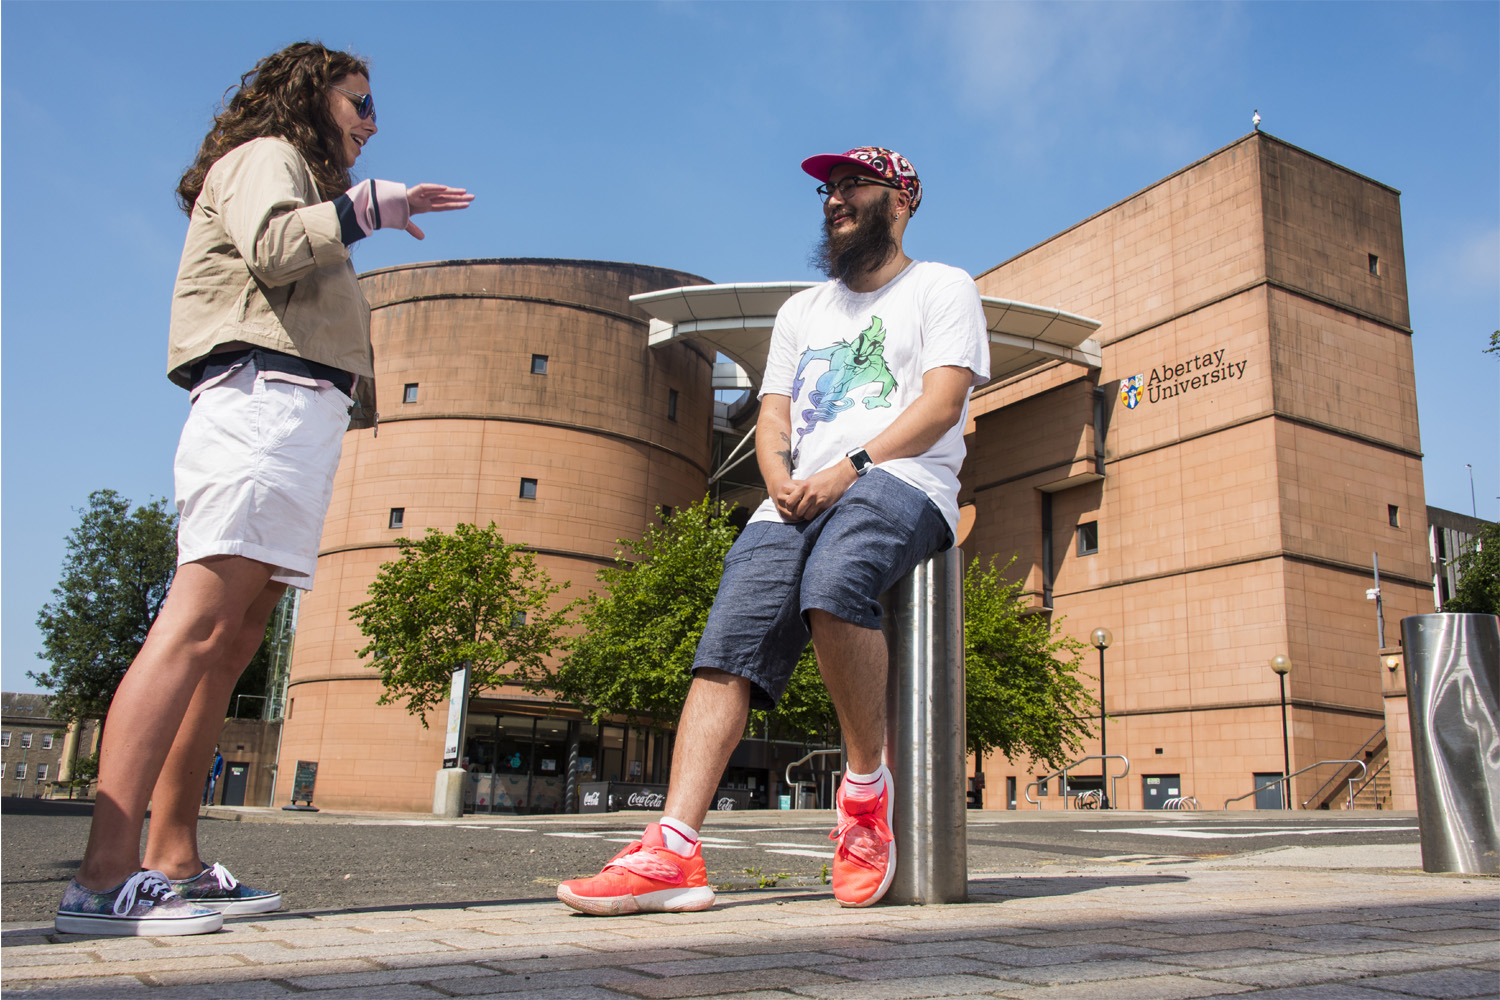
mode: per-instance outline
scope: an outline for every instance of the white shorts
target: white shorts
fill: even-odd
[[[336,388],[315,388],[278,380],[275,372],[257,372],[249,365],[199,394],[183,430],[174,464],[176,503],[180,516],[178,536],[178,566],[216,555],[237,555],[274,566],[272,580],[310,591],[320,542],[352,400]]]

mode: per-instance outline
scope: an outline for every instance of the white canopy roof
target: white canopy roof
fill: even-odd
[[[722,284],[681,287],[631,296],[631,301],[652,316],[648,340],[652,347],[683,340],[699,341],[730,357],[742,370],[751,389],[758,388],[762,378],[776,312],[791,295],[814,284],[806,281]],[[1088,338],[1100,327],[1100,322],[1056,309],[992,297],[982,297],[990,341],[992,380],[1006,379],[1049,362],[1060,361],[1095,368],[1100,366],[1099,343]]]

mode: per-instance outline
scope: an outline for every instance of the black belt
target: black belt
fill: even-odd
[[[352,395],[355,378],[353,374],[334,367],[271,349],[256,347],[206,356],[193,364],[189,371],[193,390],[207,380],[215,378],[236,367],[250,365],[253,371],[277,373],[326,381],[347,395]]]

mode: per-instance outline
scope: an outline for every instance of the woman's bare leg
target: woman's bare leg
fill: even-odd
[[[140,869],[140,835],[151,794],[205,675],[237,654],[249,610],[264,597],[273,567],[238,556],[220,556],[180,566],[162,610],[115,695],[107,717],[101,753],[98,790],[88,845],[77,879],[84,886],[99,892],[113,887]]]
[[[170,878],[191,878],[203,870],[197,842],[199,809],[215,742],[224,726],[229,700],[235,685],[264,639],[267,622],[286,585],[269,582],[246,614],[237,639],[225,659],[209,668],[198,684],[151,795],[151,816],[143,862],[146,868],[163,872]]]

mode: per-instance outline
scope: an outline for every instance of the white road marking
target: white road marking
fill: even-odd
[[[757,842],[757,846],[766,847],[777,847],[808,848],[812,846],[802,842]]]
[[[1119,833],[1191,839],[1232,839],[1290,835],[1308,835],[1404,831],[1419,830],[1418,826],[1382,826],[1375,828],[1368,827],[1294,828],[1262,829],[1244,833],[1226,832],[1221,830],[1180,828],[1155,828],[1082,829],[1076,832],[1102,834]]]
[[[564,838],[592,839],[601,837],[603,834],[596,832],[548,832],[544,836]]]
[[[800,856],[830,859],[834,858],[834,852],[808,850],[804,849],[768,849],[766,853]]]

